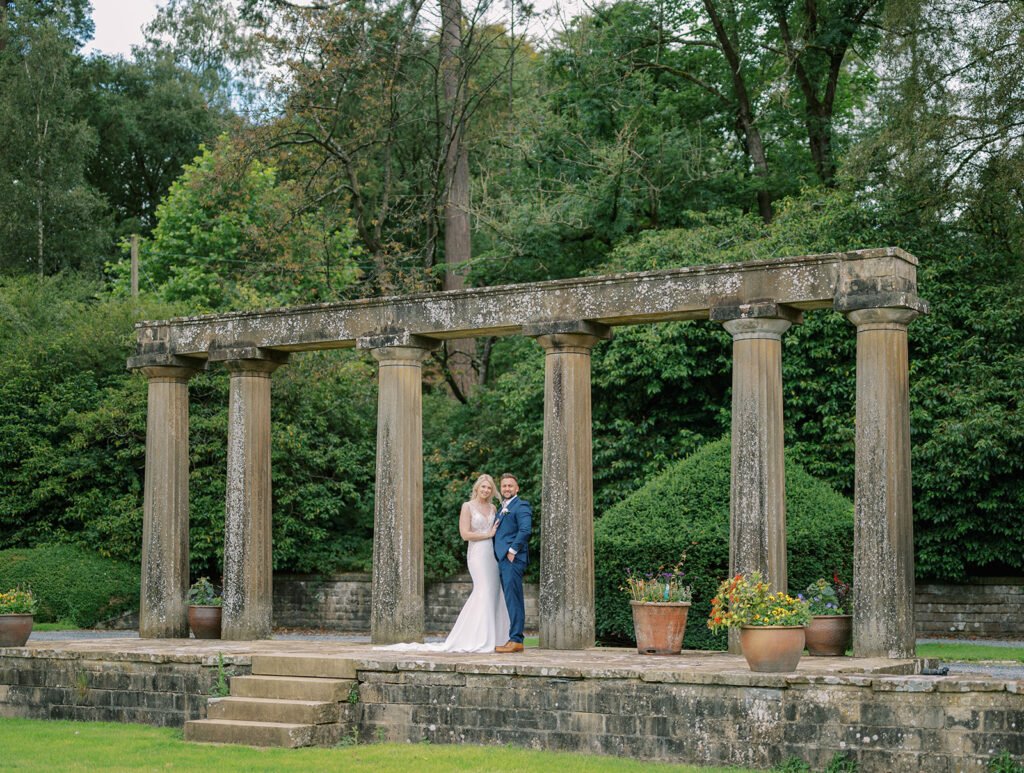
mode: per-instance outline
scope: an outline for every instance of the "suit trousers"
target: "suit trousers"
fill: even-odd
[[[517,560],[511,563],[504,556],[499,562],[499,570],[504,597],[510,620],[509,640],[522,643],[524,639],[525,609],[523,586],[523,577],[525,569],[525,561]]]

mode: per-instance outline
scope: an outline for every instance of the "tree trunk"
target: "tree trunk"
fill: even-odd
[[[729,67],[737,108],[737,120],[743,134],[747,151],[754,168],[754,175],[759,181],[757,196],[759,213],[765,223],[770,223],[773,215],[771,194],[768,188],[769,169],[762,138],[755,120],[753,107],[746,85],[739,53],[729,35],[713,0],[703,0],[714,30],[717,41]]]
[[[444,223],[445,269],[443,286],[445,290],[462,289],[465,285],[465,270],[471,255],[471,240],[469,216],[469,177],[468,150],[464,142],[466,72],[462,62],[462,12],[460,0],[440,0],[442,17],[442,30],[440,52],[446,112],[445,116],[444,175]],[[475,338],[448,341],[446,363],[453,382],[453,393],[462,400],[478,382],[473,367],[475,356]]]

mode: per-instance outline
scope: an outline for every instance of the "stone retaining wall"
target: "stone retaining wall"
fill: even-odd
[[[21,649],[20,654],[0,654],[0,717],[144,723],[149,725],[181,727],[186,720],[206,717],[206,701],[214,692],[221,663],[216,656],[166,658],[155,656],[132,659],[107,655],[103,658],[56,652],[41,654]],[[225,677],[251,673],[250,659],[224,656]],[[6,652],[19,652],[16,647]]]
[[[704,679],[653,672],[636,679],[483,673],[439,669],[434,663],[432,671],[360,671],[361,733],[368,739],[382,737],[395,742],[500,745],[599,754],[701,765],[771,768],[794,756],[809,763],[813,770],[823,770],[837,753],[856,761],[859,773],[947,773],[986,770],[986,761],[1002,751],[1024,756],[1024,699],[1017,683],[914,677],[838,676],[818,677],[728,674]]]
[[[274,575],[273,621],[274,627],[315,628],[351,632],[368,632],[370,628],[370,607],[371,599],[370,574],[351,573],[327,576],[309,575]],[[425,627],[428,632],[446,632],[450,630],[472,589],[471,577],[467,574],[442,581],[428,584],[425,589]],[[535,631],[538,626],[538,590],[536,585],[528,583],[524,588],[526,610],[526,629]]]
[[[967,584],[917,583],[915,598],[915,618],[917,634],[921,636],[949,636],[966,635],[988,638],[1024,639],[1024,578],[979,578]]]

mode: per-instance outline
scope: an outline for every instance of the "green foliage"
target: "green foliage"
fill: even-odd
[[[675,562],[684,553],[687,578],[694,592],[690,618],[702,624],[687,625],[685,648],[722,649],[725,645],[724,635],[712,635],[701,622],[709,616],[711,600],[721,580],[728,576],[730,471],[731,459],[728,438],[705,444],[686,459],[672,464],[629,497],[607,510],[595,524],[595,583],[598,637],[603,640],[631,641],[633,631],[629,605],[619,588],[627,569],[644,572]],[[828,569],[849,576],[852,568],[853,521],[851,504],[825,484],[812,477],[787,458],[786,473],[789,586],[802,587]]]
[[[247,309],[336,299],[339,291],[355,281],[358,271],[354,261],[361,251],[354,245],[355,234],[351,227],[321,212],[295,215],[299,205],[295,186],[280,181],[274,168],[249,158],[224,135],[213,149],[200,148],[201,152],[174,183],[156,212],[157,222],[150,239],[143,240],[140,249],[141,286],[167,301],[187,303],[190,311]],[[117,290],[126,292],[130,264],[124,260],[110,267]]]
[[[172,307],[99,295],[97,285],[69,275],[57,279],[9,278],[0,280],[0,345],[6,356],[0,359],[0,548],[59,542],[80,544],[107,556],[138,563],[140,556],[146,427],[146,378],[126,372],[123,365],[134,347],[132,324],[139,317],[171,317]],[[273,408],[274,568],[301,571],[368,568],[372,533],[372,502],[375,449],[375,388],[373,367],[363,356],[337,352],[297,356],[275,375]],[[190,382],[190,553],[193,573],[219,577],[223,557],[228,378],[222,371],[197,376]]]
[[[31,588],[38,601],[38,619],[42,622],[61,620],[72,622],[80,627],[88,627],[124,611],[138,608],[139,590],[139,565],[102,557],[94,552],[67,545],[50,545],[27,549],[0,550],[0,587],[23,586]]]
[[[773,592],[770,585],[759,571],[748,574],[738,574],[722,581],[711,603],[711,611],[707,621],[708,628],[713,631],[750,626],[805,626],[810,622],[811,612],[807,602],[780,592]]]
[[[199,578],[190,586],[187,597],[189,604],[203,606],[221,606],[222,602],[222,598],[217,589],[209,579],[210,578],[204,576]]]
[[[987,773],[1024,773],[1024,763],[1017,761],[1008,751],[1004,750],[996,756],[990,759],[986,766]]]
[[[664,603],[669,602],[692,602],[692,592],[689,585],[684,584],[686,575],[681,562],[667,571],[663,566],[654,572],[645,574],[635,573],[628,568],[622,589],[626,592],[631,601]]]
[[[15,588],[5,592],[0,592],[0,614],[35,614],[38,607],[38,601],[30,589]]]
[[[1024,423],[1020,420],[1018,379],[1024,363],[1017,332],[1024,323],[1024,268],[1005,247],[942,222],[909,222],[899,216],[897,202],[881,199],[866,201],[843,191],[811,191],[780,204],[772,226],[764,226],[751,216],[707,216],[698,227],[650,232],[620,246],[610,258],[607,269],[645,270],[675,266],[753,260],[897,244],[921,256],[919,282],[921,295],[931,303],[931,313],[914,321],[909,327],[912,451],[918,576],[957,580],[982,569],[1013,572],[1024,568],[1024,536],[1016,517],[1024,503]],[[816,310],[784,336],[783,374],[787,454],[849,497],[853,492],[855,377],[855,336],[851,325],[839,314]],[[710,325],[690,325],[673,341],[667,341],[637,380],[617,375],[608,384],[626,424],[646,421],[651,411],[634,414],[630,407],[671,386],[676,400],[701,409],[705,418],[717,415],[723,430],[728,424],[726,389],[730,359],[726,339],[709,351]],[[707,380],[663,377],[660,370],[688,360],[692,346],[715,355],[700,362],[709,372]],[[600,364],[602,346],[595,350],[595,479],[603,473],[597,464]],[[651,428],[640,447],[655,447],[672,433]],[[659,406],[672,422],[673,398]],[[624,476],[623,490],[644,478]],[[700,435],[712,438],[705,419]]]
[[[807,587],[802,594],[809,605],[812,615],[843,615],[848,613],[845,607],[845,598],[849,590],[849,585],[838,581],[832,582],[824,578],[820,578]]]
[[[80,63],[75,54],[76,34],[91,30],[85,3],[75,2],[32,8],[36,4],[18,3],[11,9],[5,2],[0,19],[0,113],[0,197],[5,209],[0,220],[0,271],[7,273],[34,272],[47,275],[66,268],[97,267],[109,237],[103,200],[85,180],[86,166],[96,147],[96,132],[77,114],[81,93],[74,79]]]
[[[81,75],[83,96],[80,109],[98,135],[97,148],[87,167],[87,179],[104,196],[115,214],[115,239],[134,233],[147,233],[154,227],[157,206],[186,164],[194,158],[201,142],[214,140],[227,122],[226,116],[210,107],[195,76],[179,67],[166,56],[140,56],[133,61],[94,55],[85,62]]]

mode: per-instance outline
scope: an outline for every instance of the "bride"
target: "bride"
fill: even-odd
[[[496,486],[491,476],[483,473],[473,485],[471,499],[462,505],[459,521],[460,536],[468,542],[467,563],[474,587],[444,643],[406,643],[373,648],[380,649],[408,651],[493,653],[496,645],[504,641],[509,628],[509,617],[502,592],[498,567],[493,550],[493,537],[497,529],[496,509],[492,501],[496,494]]]

